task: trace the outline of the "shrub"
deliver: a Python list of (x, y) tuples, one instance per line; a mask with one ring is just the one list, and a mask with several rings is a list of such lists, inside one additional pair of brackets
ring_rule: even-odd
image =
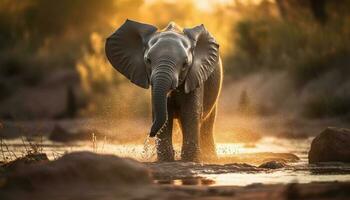
[(350, 97), (338, 96), (334, 96), (328, 95), (330, 96), (324, 96), (316, 97), (307, 102), (304, 107), (304, 112), (303, 114), (308, 117), (315, 118), (326, 117), (330, 117), (345, 116), (349, 114), (350, 114)]

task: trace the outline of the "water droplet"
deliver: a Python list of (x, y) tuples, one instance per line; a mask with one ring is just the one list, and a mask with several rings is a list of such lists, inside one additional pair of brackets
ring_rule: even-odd
[(144, 142), (143, 149), (143, 150), (141, 154), (142, 159), (145, 161), (149, 161), (154, 157), (156, 156), (156, 148), (157, 138), (153, 140), (152, 138), (148, 137), (147, 136)]

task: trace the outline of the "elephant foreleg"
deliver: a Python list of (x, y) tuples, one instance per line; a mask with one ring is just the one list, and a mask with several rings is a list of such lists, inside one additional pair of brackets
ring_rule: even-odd
[(200, 122), (201, 118), (202, 110), (202, 101), (200, 101), (201, 97), (200, 89), (196, 89), (196, 90), (189, 94), (185, 95), (183, 103), (181, 106), (181, 110), (179, 116), (179, 120), (182, 131), (183, 137), (183, 141), (181, 155), (181, 159), (187, 161), (199, 161), (200, 152), (199, 143)]
[(157, 155), (158, 161), (174, 161), (174, 153), (172, 139), (172, 132), (173, 126), (174, 112), (170, 104), (172, 103), (170, 102), (169, 101), (168, 108), (168, 121), (162, 132), (160, 132), (157, 136)]

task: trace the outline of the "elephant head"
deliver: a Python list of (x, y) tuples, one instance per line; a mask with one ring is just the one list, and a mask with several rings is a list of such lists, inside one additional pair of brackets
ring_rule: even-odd
[(160, 31), (154, 26), (129, 20), (125, 20), (127, 21), (109, 37), (107, 39), (105, 48), (107, 57), (113, 67), (135, 84), (146, 89), (151, 85), (152, 89), (152, 98), (153, 124), (150, 133), (151, 137), (155, 136), (166, 124), (167, 120), (167, 96), (173, 89), (182, 89), (186, 94), (203, 84), (214, 70), (215, 63), (219, 60), (219, 46), (211, 35), (203, 25), (181, 30), (176, 24), (172, 22), (164, 29)]

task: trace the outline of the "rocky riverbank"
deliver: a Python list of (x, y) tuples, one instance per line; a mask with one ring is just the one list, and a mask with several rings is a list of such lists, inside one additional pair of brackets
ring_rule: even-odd
[(243, 164), (217, 165), (213, 166), (179, 162), (175, 164), (163, 163), (155, 163), (143, 164), (131, 159), (122, 158), (111, 155), (104, 155), (87, 152), (76, 152), (65, 155), (54, 161), (49, 161), (45, 159), (32, 159), (33, 162), (17, 161), (17, 165), (3, 166), (0, 181), (0, 199), (61, 199), (146, 199), (228, 199), (297, 199), (350, 199), (350, 182), (334, 182), (299, 184), (298, 183), (265, 185), (261, 183), (251, 184), (244, 187), (234, 186), (210, 186), (210, 180), (203, 179), (199, 182), (194, 182), (188, 179), (187, 185), (161, 184), (154, 179), (171, 175), (182, 174), (189, 177), (188, 173), (200, 170), (206, 171), (210, 169), (216, 172), (220, 169), (222, 173), (229, 171), (238, 172), (263, 173), (270, 169)]

